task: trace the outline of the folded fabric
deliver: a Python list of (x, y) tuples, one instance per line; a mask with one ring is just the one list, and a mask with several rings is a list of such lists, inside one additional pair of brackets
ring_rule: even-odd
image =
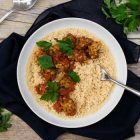
[[(100, 6), (97, 1), (89, 0), (73, 0), (73, 1), (51, 8), (45, 11), (37, 18), (35, 22), (29, 30), (24, 37), (14, 33), (12, 34), (0, 44), (0, 103), (9, 110), (20, 117), (23, 120), (43, 139), (48, 140), (54, 140), (58, 136), (63, 133), (68, 132), (80, 135), (98, 139), (103, 140), (122, 140), (126, 138), (134, 135), (134, 126), (140, 117), (140, 98), (127, 91), (125, 91), (123, 96), (121, 100), (115, 109), (105, 118), (99, 122), (95, 124), (82, 128), (71, 129), (61, 128), (50, 124), (42, 120), (31, 111), (25, 103), (20, 94), (17, 83), (16, 73), (17, 61), (21, 50), (24, 44), (30, 35), (41, 26), (47, 23), (56, 19), (70, 17), (78, 17), (85, 18), (91, 20), (100, 24), (110, 31), (116, 38), (120, 44), (125, 53), (126, 59), (128, 63), (132, 63), (137, 62), (139, 55), (139, 46), (127, 40), (126, 36), (122, 33), (122, 28), (111, 20), (107, 20), (100, 10)], [(132, 87), (140, 91), (140, 78), (133, 74), (132, 72), (128, 71), (128, 78), (127, 85)]]

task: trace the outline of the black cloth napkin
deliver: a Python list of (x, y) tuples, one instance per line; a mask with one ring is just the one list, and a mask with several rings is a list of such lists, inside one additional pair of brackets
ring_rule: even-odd
[[(138, 61), (140, 47), (137, 45), (127, 40), (126, 36), (122, 33), (122, 27), (113, 22), (111, 19), (107, 19), (102, 13), (100, 9), (100, 5), (98, 1), (90, 0), (73, 0), (73, 1), (51, 8), (43, 12), (36, 20), (24, 37), (17, 34), (13, 33), (6, 39), (0, 44), (0, 103), (6, 108), (12, 112), (17, 115), (29, 125), (42, 139), (47, 140), (54, 140), (58, 136), (63, 133), (67, 132), (80, 135), (98, 139), (101, 140), (122, 140), (126, 138), (134, 135), (134, 126), (140, 117), (140, 98), (127, 91), (125, 91), (123, 96), (121, 100), (117, 106), (109, 115), (99, 122), (97, 123), (83, 128), (71, 129), (62, 128), (54, 126), (42, 120), (33, 113), (28, 107), (23, 100), (19, 91), (17, 83), (16, 73), (17, 61), (21, 50), (24, 44), (30, 35), (37, 29), (44, 24), (49, 22), (60, 18), (71, 17), (79, 17), (91, 20), (98, 23), (103, 26), (111, 32), (116, 38), (124, 51), (126, 57), (127, 63), (134, 63)], [(128, 78), (127, 85), (132, 87), (140, 91), (140, 78), (135, 75), (132, 72), (128, 71)]]

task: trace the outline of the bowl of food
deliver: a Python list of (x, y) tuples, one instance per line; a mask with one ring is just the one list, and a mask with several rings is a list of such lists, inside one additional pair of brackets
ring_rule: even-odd
[(25, 44), (20, 54), (17, 67), (17, 79), (19, 88), (22, 96), (26, 103), (33, 112), (42, 119), (57, 126), (69, 128), (74, 128), (87, 126), (96, 123), (105, 117), (113, 110), (120, 100), (123, 94), (124, 89), (108, 81), (100, 81), (101, 74), (100, 71), (100, 66), (104, 67), (113, 78), (125, 84), (127, 79), (127, 67), (125, 57), (119, 44), (113, 36), (104, 28), (96, 23), (88, 20), (77, 18), (65, 18), (63, 19), (56, 20), (44, 25), (31, 35)]

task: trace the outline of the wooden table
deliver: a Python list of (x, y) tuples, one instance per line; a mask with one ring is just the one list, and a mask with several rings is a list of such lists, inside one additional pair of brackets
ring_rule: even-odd
[[(17, 11), (15, 11), (12, 15), (8, 17), (8, 19), (3, 22), (0, 26), (0, 43), (3, 39), (7, 38), (12, 32), (20, 33), (18, 34), (24, 35), (26, 32), (30, 27), (38, 15), (44, 10), (48, 8), (67, 1), (69, 0), (39, 0), (37, 4), (30, 10), (25, 12)], [(13, 115), (12, 118), (12, 126), (7, 132), (1, 133), (0, 134), (0, 140), (40, 140), (41, 138), (24, 122), (19, 118), (17, 116)], [(0, 17), (8, 11), (12, 6), (12, 0), (0, 0)], [(89, 138), (88, 138), (70, 134), (63, 134), (63, 135), (57, 138), (57, 140), (94, 140)], [(128, 37), (131, 40), (139, 44), (140, 44), (140, 28), (137, 32), (129, 34)], [(137, 64), (129, 65), (128, 68), (138, 75), (140, 76), (140, 63)], [(131, 140), (140, 140), (140, 120), (135, 127), (136, 136), (132, 138), (128, 139)]]

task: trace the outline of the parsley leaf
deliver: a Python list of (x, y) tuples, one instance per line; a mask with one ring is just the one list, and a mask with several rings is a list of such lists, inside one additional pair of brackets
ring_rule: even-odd
[(66, 42), (64, 43), (70, 44), (68, 45), (72, 48), (74, 48), (73, 42), (72, 42), (70, 38), (68, 38), (62, 43)]
[(52, 43), (45, 41), (39, 41), (35, 43), (37, 44), (37, 46), (45, 50), (46, 51), (48, 51), (52, 45)]
[(57, 41), (61, 52), (67, 54), (65, 55), (69, 55), (68, 56), (73, 54), (73, 49), (72, 48), (74, 47), (72, 42), (68, 37), (66, 40), (62, 40), (54, 39)]
[(11, 113), (6, 111), (2, 108), (0, 106), (0, 132), (4, 132), (7, 131), (8, 128), (11, 127), (10, 119), (12, 114)]
[(110, 8), (111, 8), (111, 0), (104, 0), (104, 5), (105, 3), (107, 7)]
[(55, 82), (53, 82), (49, 81), (48, 84), (48, 90), (50, 91), (54, 91), (54, 92), (58, 90), (59, 88), (58, 84)]
[(53, 60), (52, 62), (52, 57), (48, 55), (44, 55), (46, 56), (40, 56), (38, 59), (38, 64), (42, 67), (40, 68), (47, 69), (54, 67)]
[(66, 51), (67, 56), (73, 55), (73, 50), (72, 49), (68, 49), (67, 53)]
[(53, 82), (49, 81), (48, 83), (48, 87), (47, 92), (43, 95), (42, 95), (40, 99), (42, 100), (54, 102), (58, 99), (59, 96), (58, 91), (59, 87), (57, 83), (55, 82)]
[[(138, 0), (129, 0), (129, 3), (128, 1), (127, 5), (130, 9), (135, 10), (137, 9), (140, 8), (140, 1)], [(139, 10), (140, 10), (140, 9), (139, 9)]]
[(116, 8), (116, 5), (115, 0), (104, 0), (104, 4), (106, 4), (104, 6), (108, 8)]
[(58, 40), (56, 37), (55, 40), (59, 43), (65, 44), (65, 45), (70, 47), (73, 48), (73, 46), (74, 48), (73, 43), (70, 38), (66, 38), (65, 40)]
[(48, 90), (48, 92), (43, 95), (42, 95), (40, 99), (42, 100), (54, 102), (58, 99), (59, 95), (58, 92), (49, 92)]
[(112, 18), (116, 21), (115, 22), (122, 25), (124, 33), (132, 32), (136, 30), (136, 28), (137, 30), (140, 24), (140, 1), (138, 0), (128, 0), (127, 2), (123, 3), (122, 4), (120, 0), (117, 6), (115, 0), (104, 0), (104, 5), (103, 3), (101, 10), (102, 8), (102, 12), (106, 15), (107, 18)]
[(114, 20), (118, 23), (120, 23), (124, 21), (127, 17), (126, 6), (123, 4), (121, 5), (116, 8), (112, 8), (110, 12), (111, 12), (112, 17), (116, 19)]
[(125, 28), (124, 26), (124, 32), (126, 32), (126, 33), (134, 31), (138, 26), (139, 25), (139, 21), (140, 19), (136, 19), (139, 17), (136, 17), (135, 15), (133, 16), (132, 16), (126, 20), (125, 25), (124, 23)]
[(68, 54), (68, 56), (73, 54), (73, 50), (67, 45), (62, 43), (59, 43), (60, 50), (62, 53), (66, 53), (67, 56)]
[(68, 74), (73, 81), (76, 82), (80, 82), (80, 78), (78, 74), (76, 72), (72, 71), (70, 72), (68, 73), (70, 74)]
[(51, 97), (51, 101), (53, 102), (57, 101), (57, 100), (59, 96), (58, 92), (54, 92), (52, 93), (53, 95)]
[(46, 94), (42, 95), (40, 99), (42, 100), (49, 101), (51, 98), (51, 93), (50, 92), (48, 93), (49, 92), (45, 93)]

